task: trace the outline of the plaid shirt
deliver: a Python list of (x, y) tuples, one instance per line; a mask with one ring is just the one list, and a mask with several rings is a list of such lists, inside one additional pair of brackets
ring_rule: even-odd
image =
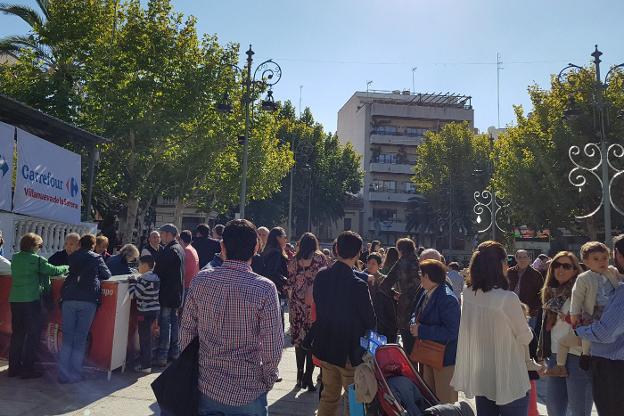
[(283, 347), (283, 334), (278, 297), (275, 285), (267, 279), (254, 273), (248, 264), (237, 261), (227, 261), (212, 271), (202, 271), (192, 281), (183, 312), (181, 327), (181, 347), (185, 348), (197, 335), (200, 341), (199, 362), (199, 390), (211, 399), (228, 406), (241, 406), (249, 403), (270, 390), (278, 377), (278, 367)]

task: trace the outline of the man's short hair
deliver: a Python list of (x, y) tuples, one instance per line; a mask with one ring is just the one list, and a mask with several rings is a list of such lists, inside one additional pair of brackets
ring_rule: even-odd
[(446, 276), (447, 270), (446, 266), (441, 262), (437, 260), (433, 259), (427, 259), (419, 263), (420, 269), (422, 274), (427, 274), (427, 275), (431, 281), (439, 285), (443, 284), (446, 280)]
[(597, 253), (605, 253), (609, 254), (610, 252), (608, 247), (603, 243), (596, 241), (591, 241), (582, 245), (580, 252), (581, 258), (586, 261), (590, 254)]
[(522, 254), (526, 254), (526, 256), (530, 258), (528, 251), (524, 249), (520, 249), (516, 251), (515, 256), (517, 259), (518, 257), (518, 256)]
[(448, 264), (448, 268), (451, 270), (460, 271), (461, 267), (459, 263), (457, 262), (452, 262)]
[(378, 253), (377, 252), (373, 252), (367, 256), (367, 262), (371, 260), (375, 260), (378, 264), (379, 265), (381, 265), (383, 260), (382, 261), (382, 256)]
[(84, 234), (79, 240), (79, 242), (80, 248), (89, 250), (93, 250), (95, 248), (96, 242), (96, 238), (94, 235), (90, 234)]
[(208, 226), (209, 225), (204, 223), (198, 225), (195, 230), (195, 233), (198, 234), (203, 237), (206, 237), (210, 235), (210, 227)]
[(38, 247), (42, 245), (43, 241), (41, 237), (37, 234), (30, 232), (22, 236), (20, 240), (20, 251), (34, 252)]
[(222, 240), (225, 247), (227, 260), (236, 260), (245, 262), (250, 260), (254, 256), (257, 243), (257, 234), (255, 225), (249, 221), (244, 219), (236, 219), (228, 222), (223, 231)]
[(190, 244), (192, 241), (192, 234), (190, 230), (183, 230), (180, 234), (180, 239), (186, 244)]
[(344, 259), (351, 259), (355, 257), (359, 256), (363, 245), (363, 241), (359, 234), (355, 233), (351, 231), (344, 231), (338, 236), (336, 248), (338, 256)]
[(443, 259), (441, 253), (437, 250), (432, 248), (428, 248), (428, 249), (423, 250), (419, 257), (420, 262), (421, 261), (427, 260), (431, 260), (442, 261)]
[(161, 232), (166, 232), (172, 234), (174, 237), (178, 235), (179, 232), (177, 226), (171, 223), (169, 223), (160, 227), (159, 230)]
[(223, 224), (216, 224), (214, 228), (214, 233), (220, 238), (222, 238), (225, 227)]
[(621, 234), (613, 238), (613, 243), (614, 249), (615, 249), (622, 255), (624, 255), (624, 234)]
[(144, 255), (139, 258), (139, 264), (145, 264), (151, 269), (153, 269), (155, 264), (155, 261), (153, 256), (149, 255)]

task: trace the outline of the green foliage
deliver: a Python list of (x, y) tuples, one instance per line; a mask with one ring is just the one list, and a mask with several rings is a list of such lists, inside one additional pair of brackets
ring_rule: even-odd
[[(186, 18), (174, 11), (169, 0), (150, 0), (143, 6), (139, 0), (83, 0), (79, 1), (41, 0), (45, 9), (37, 22), (32, 13), (23, 14), (33, 22), (28, 38), (21, 45), (14, 39), (13, 52), (18, 58), (16, 65), (0, 65), (0, 86), (4, 92), (53, 115), (110, 138), (112, 142), (102, 147), (95, 192), (96, 198), (104, 201), (99, 207), (125, 207), (127, 228), (124, 233), (129, 237), (137, 215), (147, 210), (157, 196), (177, 197), (183, 200), (198, 199), (201, 208), (225, 212), (239, 201), (241, 151), (238, 136), (244, 131), (241, 78), (230, 66), (238, 60), (238, 45), (220, 45), (216, 36), (198, 37), (193, 16)], [(248, 194), (250, 199), (264, 199), (278, 190), (292, 163), (292, 153), (278, 142), (276, 116), (257, 111), (253, 112), (250, 144)], [(214, 109), (225, 93), (229, 94), (234, 105), (233, 114), (220, 114)]]
[[(550, 91), (544, 91), (533, 85), (528, 90), (534, 111), (526, 116), (521, 107), (516, 107), (517, 125), (509, 128), (498, 140), (495, 147), (496, 162), (495, 185), (509, 203), (513, 221), (517, 225), (527, 224), (537, 229), (564, 227), (577, 232), (582, 231), (596, 239), (596, 228), (603, 222), (601, 212), (590, 220), (577, 221), (574, 216), (587, 214), (597, 208), (600, 200), (600, 186), (596, 179), (587, 175), (588, 185), (580, 193), (569, 182), (568, 178), (573, 165), (569, 158), (569, 148), (573, 145), (583, 146), (589, 142), (599, 143), (599, 123), (592, 103), (595, 97), (595, 73), (588, 69), (571, 75), (560, 85), (553, 76)], [(614, 116), (624, 107), (624, 93), (621, 76), (616, 75), (605, 95), (608, 124), (608, 133), (611, 143), (622, 143), (623, 123)], [(571, 98), (580, 113), (574, 120), (564, 120), (564, 110), (569, 107)], [(624, 192), (616, 192), (624, 188), (624, 182), (614, 182), (614, 198), (622, 207)], [(586, 166), (595, 165), (599, 160), (581, 157), (574, 159)]]
[[(344, 215), (344, 207), (348, 193), (357, 193), (362, 185), (363, 174), (360, 168), (360, 157), (350, 144), (340, 145), (337, 135), (324, 132), (322, 126), (314, 121), (311, 110), (306, 108), (302, 113), (300, 118), (296, 118), (294, 108), (289, 100), (280, 106), (277, 136), (281, 143), (293, 148), (295, 157), (293, 199), (294, 235), (299, 235), (308, 230), (308, 213), (313, 224), (336, 220)], [(290, 187), (290, 176), (286, 176), (282, 181), (281, 190), (269, 199), (252, 203), (249, 208), (250, 217), (258, 224), (271, 226), (287, 222)]]
[(487, 183), (487, 175), (475, 174), (475, 170), (487, 171), (490, 157), (490, 146), (488, 137), (484, 135), (477, 135), (467, 122), (446, 124), (439, 132), (427, 132), (424, 140), (417, 150), (417, 159), (412, 180), (415, 184), (417, 192), (425, 197), (424, 201), (416, 199), (410, 204), (410, 213), (407, 226), (412, 230), (418, 227), (436, 230), (441, 227), (448, 234), (448, 222), (449, 210), (452, 209), (453, 229), (458, 231), (460, 224), (469, 234), (472, 230), (473, 217), (472, 219), (473, 196), (475, 191), (484, 189)]

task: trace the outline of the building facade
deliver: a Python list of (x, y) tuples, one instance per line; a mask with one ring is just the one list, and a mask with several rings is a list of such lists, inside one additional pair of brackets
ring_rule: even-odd
[(368, 92), (357, 92), (339, 109), (337, 132), (342, 143), (349, 142), (362, 156), (362, 168), (364, 172), (364, 184), (361, 194), (362, 203), (357, 222), (345, 217), (345, 230), (349, 226), (368, 240), (379, 239), (385, 244), (393, 244), (399, 238), (408, 234), (408, 205), (411, 200), (419, 197), (411, 180), (417, 155), (416, 150), (418, 145), (423, 142), (426, 131), (437, 131), (446, 123), (468, 121), (473, 128), (474, 122), (474, 113), (468, 96), (449, 94), (413, 94), (408, 91), (394, 91), (390, 92), (370, 91)]

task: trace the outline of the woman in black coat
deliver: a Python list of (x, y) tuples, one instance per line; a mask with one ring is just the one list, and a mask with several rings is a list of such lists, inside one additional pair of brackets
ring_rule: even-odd
[[(281, 305), (281, 300), (286, 298), (286, 294), (284, 290), (284, 285), (287, 280), (288, 271), (287, 269), (288, 257), (285, 250), (286, 245), (288, 242), (288, 238), (284, 229), (280, 227), (275, 227), (269, 233), (265, 247), (262, 253), (262, 257), (264, 265), (263, 270), (263, 275), (274, 283), (277, 289)], [(284, 312), (282, 307), (282, 322), (284, 325)]]

